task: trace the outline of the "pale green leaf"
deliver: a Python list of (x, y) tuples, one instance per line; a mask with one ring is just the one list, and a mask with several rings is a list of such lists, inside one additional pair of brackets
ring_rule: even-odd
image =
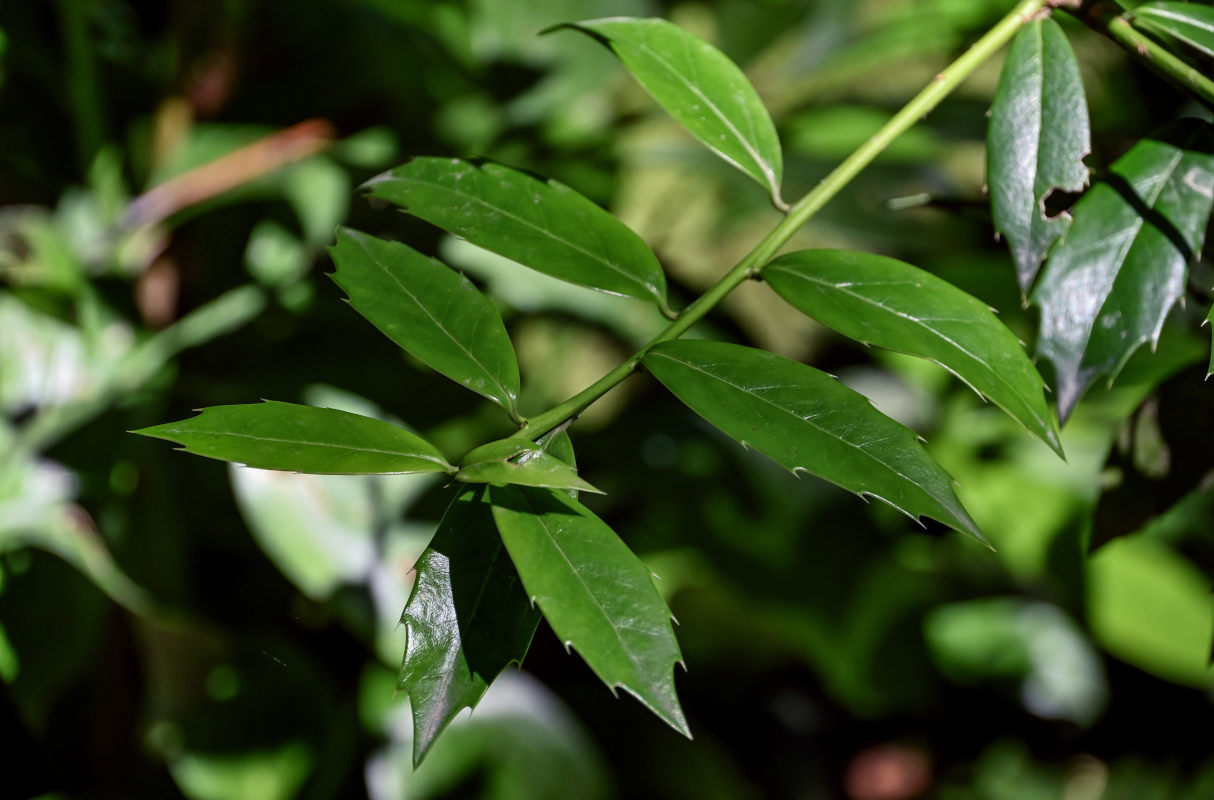
[(633, 695), (671, 727), (689, 737), (689, 730), (675, 692), (672, 668), (681, 658), (668, 607), (655, 586), (650, 571), (601, 519), (563, 492), (526, 487), (494, 486), (489, 490), (498, 530), (528, 594), (539, 607), (553, 630), (567, 646), (576, 650), (600, 679), (614, 691), (618, 686)]
[(425, 257), (403, 244), (378, 239), (350, 229), (341, 229), (331, 254), (337, 269), (332, 278), (347, 294), (353, 307), (400, 347), (440, 373), (506, 408), (515, 417), (520, 382), (516, 356), (497, 307), (467, 279), (436, 260)]
[(598, 290), (650, 300), (668, 313), (665, 278), (656, 257), (644, 242), (623, 223), (585, 197), (555, 181), (543, 181), (521, 171), (497, 164), (428, 157), (415, 159), (366, 183), (371, 196), (399, 205), (409, 212), (477, 245), (543, 273)]
[(930, 516), (985, 543), (984, 538), (955, 495), (950, 477), (922, 448), (913, 432), (877, 411), (866, 398), (818, 370), (762, 350), (712, 341), (671, 341), (654, 347), (643, 359), (643, 365), (692, 410), (742, 444), (756, 449), (791, 471), (816, 475), (858, 494), (878, 497), (911, 517)]
[(1044, 200), (1055, 190), (1078, 192), (1087, 183), (1088, 171), (1082, 160), (1090, 151), (1090, 133), (1087, 106), (1078, 65), (1061, 27), (1046, 18), (1026, 24), (1012, 43), (993, 102), (987, 140), (987, 177), (995, 227), (1006, 239), (1013, 255), (1022, 292), (1027, 293), (1049, 248), (1066, 233), (1071, 218), (1065, 213), (1048, 217)]
[(343, 411), (272, 401), (256, 404), (215, 406), (190, 419), (139, 429), (135, 433), (176, 442), (191, 453), (259, 468), (318, 474), (381, 474), (455, 471), (438, 450), (419, 436), (397, 425)]
[(508, 484), (585, 491), (603, 493), (578, 476), (576, 470), (563, 460), (548, 452), (546, 447), (527, 440), (505, 439), (483, 445), (468, 453), (462, 461), (455, 479), (470, 483)]
[(859, 341), (926, 358), (947, 368), (981, 395), (990, 399), (1061, 455), (1058, 432), (1043, 393), (1043, 381), (1014, 334), (1003, 325), (985, 304), (936, 276), (901, 261), (868, 253), (838, 250), (815, 250), (790, 253), (776, 259), (763, 270), (763, 277), (784, 299), (817, 321)]
[(707, 147), (766, 187), (777, 207), (785, 207), (779, 193), (782, 176), (782, 153), (776, 129), (761, 99), (742, 71), (722, 52), (692, 34), (664, 20), (617, 17), (575, 22), (563, 27), (582, 31), (605, 43), (663, 108)]

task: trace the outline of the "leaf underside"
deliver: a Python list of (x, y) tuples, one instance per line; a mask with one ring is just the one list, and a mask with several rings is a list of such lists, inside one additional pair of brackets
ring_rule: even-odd
[(538, 604), (550, 626), (567, 647), (573, 647), (608, 688), (622, 687), (678, 732), (691, 736), (674, 688), (673, 665), (682, 660), (667, 606), (654, 584), (652, 574), (607, 525), (566, 493), (528, 487), (494, 486), (490, 489), (493, 511), (502, 539), (530, 597)]
[(607, 292), (653, 301), (668, 313), (665, 278), (658, 260), (641, 238), (615, 217), (575, 191), (555, 181), (544, 181), (518, 170), (490, 162), (476, 163), (455, 159), (425, 157), (415, 159), (364, 184), (372, 196), (401, 206), (404, 210), (474, 244), (555, 278)]
[(540, 612), (531, 604), (499, 536), (483, 485), (463, 488), (450, 503), (432, 541), (415, 565), (416, 581), (401, 619), (407, 631), (407, 645), (397, 685), (410, 695), (414, 727), (413, 759), (416, 768), (440, 733), (462, 709), (474, 707), (495, 677), (511, 663), (522, 663), (540, 619)]
[(741, 70), (719, 50), (690, 33), (662, 19), (620, 18), (587, 20), (562, 26), (583, 32), (605, 43), (639, 82), (672, 117), (712, 151), (759, 182), (768, 191), (777, 207), (785, 206), (779, 194), (782, 177), (782, 153), (776, 129), (758, 93)]
[(672, 341), (655, 346), (642, 360), (647, 369), (693, 411), (745, 446), (752, 446), (794, 473), (807, 472), (858, 494), (878, 497), (911, 517), (930, 516), (986, 544), (985, 539), (954, 493), (951, 477), (924, 451), (913, 432), (877, 411), (866, 398), (818, 370), (768, 352), (732, 344), (707, 341)]
[(508, 439), (492, 442), (477, 448), (465, 456), (455, 479), (469, 483), (485, 483), (499, 485), (515, 485), (584, 491), (601, 494), (602, 492), (578, 476), (576, 470), (564, 460), (550, 453), (542, 446), (529, 441)]
[(992, 105), (987, 148), (988, 163), (987, 178), (995, 227), (1006, 239), (1013, 256), (1022, 293), (1027, 294), (1047, 252), (1065, 234), (1071, 222), (1064, 212), (1052, 218), (1046, 215), (1045, 200), (1055, 190), (1078, 192), (1087, 184), (1088, 170), (1082, 160), (1090, 151), (1090, 130), (1086, 100), (1076, 59), (1059, 25), (1047, 18), (1026, 24), (1012, 43)]
[(453, 470), (440, 452), (422, 438), (397, 425), (344, 411), (272, 401), (254, 404), (217, 406), (205, 409), (196, 417), (142, 429), (134, 432), (175, 442), (191, 453), (266, 469), (318, 474), (372, 474), (444, 472)]
[(1184, 292), (1189, 262), (1200, 252), (1214, 199), (1214, 128), (1200, 120), (1183, 120), (1157, 135), (1141, 141), (1112, 165), (1109, 176), (1090, 189), (1074, 208), (1074, 225), (1047, 262), (1032, 298), (1042, 308), (1037, 354), (1053, 363), (1060, 418), (1065, 421), (1086, 389), (1101, 375), (1112, 380), (1133, 352), (1144, 342), (1156, 343), (1167, 314)]
[(934, 275), (895, 259), (861, 252), (834, 250), (789, 252), (764, 268), (763, 277), (779, 295), (805, 314), (855, 340), (922, 357), (944, 366), (984, 397), (990, 399), (1061, 455), (1060, 437), (1043, 393), (1044, 382), (1013, 333), (1005, 327), (985, 304)]
[(1128, 16), (1134, 25), (1159, 38), (1178, 40), (1207, 56), (1214, 57), (1214, 7), (1193, 3), (1171, 2), (1151, 2), (1135, 8)]
[(386, 241), (346, 228), (338, 230), (337, 243), (330, 251), (338, 270), (331, 277), (347, 293), (351, 306), (397, 345), (438, 372), (515, 413), (520, 381), (515, 353), (497, 307), (466, 278), (450, 268), (399, 243)]

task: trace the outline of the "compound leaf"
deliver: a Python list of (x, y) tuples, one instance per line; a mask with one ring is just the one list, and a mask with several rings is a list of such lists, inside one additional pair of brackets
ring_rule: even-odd
[(525, 487), (492, 486), (489, 492), (498, 529), (526, 590), (565, 645), (576, 649), (593, 671), (613, 692), (617, 686), (633, 695), (665, 722), (685, 736), (690, 734), (674, 688), (673, 665), (681, 659), (668, 608), (654, 584), (652, 574), (607, 525), (566, 493)]
[(1186, 2), (1151, 2), (1137, 7), (1128, 16), (1134, 25), (1157, 37), (1177, 40), (1208, 56), (1214, 57), (1214, 7)]
[(466, 277), (402, 244), (379, 239), (346, 228), (340, 229), (331, 255), (338, 269), (331, 277), (346, 292), (353, 307), (396, 344), (438, 372), (506, 408), (514, 417), (520, 384), (519, 373), (513, 348), (498, 310)]
[(1065, 421), (1087, 387), (1101, 375), (1113, 379), (1129, 357), (1143, 342), (1156, 342), (1168, 312), (1184, 292), (1188, 263), (1200, 251), (1214, 200), (1214, 129), (1206, 122), (1185, 119), (1156, 136), (1142, 140), (1112, 165), (1109, 175), (1087, 192), (1075, 206), (1071, 230), (1049, 259), (1031, 299), (1042, 307), (1038, 353), (1053, 363), (1060, 418)]
[(483, 445), (468, 453), (462, 461), (455, 479), (470, 483), (508, 484), (585, 491), (603, 493), (579, 477), (575, 469), (564, 460), (548, 452), (544, 446), (526, 440), (504, 439)]
[(190, 419), (144, 428), (133, 432), (178, 443), (188, 452), (258, 468), (318, 474), (381, 474), (455, 471), (439, 451), (422, 438), (397, 425), (344, 411), (272, 401), (256, 404), (215, 406)]
[(454, 159), (426, 157), (415, 159), (366, 183), (371, 195), (403, 207), (406, 211), (481, 247), (554, 277), (603, 291), (654, 301), (668, 314), (665, 278), (656, 257), (640, 237), (616, 218), (575, 191), (555, 181), (546, 182), (520, 171), (495, 163), (475, 163)]
[(603, 42), (619, 57), (623, 64), (668, 113), (711, 150), (765, 186), (777, 207), (785, 207), (779, 193), (782, 176), (782, 154), (776, 129), (757, 92), (741, 70), (719, 50), (690, 33), (665, 20), (616, 17), (581, 21), (563, 26), (583, 32)]
[(988, 183), (995, 229), (1004, 235), (1014, 258), (1021, 290), (1027, 294), (1049, 248), (1065, 234), (1071, 220), (1065, 212), (1053, 217), (1046, 215), (1045, 199), (1053, 190), (1080, 191), (1087, 182), (1089, 172), (1082, 160), (1090, 151), (1090, 132), (1086, 100), (1076, 58), (1058, 24), (1046, 18), (1025, 25), (1012, 43), (992, 105), (988, 134)]
[(696, 413), (745, 446), (751, 446), (795, 473), (811, 473), (858, 494), (876, 496), (913, 518), (927, 515), (985, 543), (984, 537), (956, 497), (950, 476), (922, 449), (913, 432), (877, 411), (867, 399), (823, 372), (765, 351), (726, 343), (706, 341), (672, 341), (655, 346), (643, 357), (644, 366)]
[(402, 618), (408, 641), (397, 685), (409, 694), (414, 724), (413, 765), (419, 765), (438, 735), (462, 709), (474, 707), (495, 677), (510, 663), (522, 663), (541, 616), (529, 599), (498, 534), (484, 485), (463, 488), (449, 504), (432, 541), (415, 565), (416, 579)]
[(815, 250), (790, 253), (776, 259), (763, 270), (763, 278), (789, 303), (818, 321), (853, 339), (925, 358), (944, 366), (984, 397), (990, 399), (1061, 455), (1059, 435), (1043, 394), (1044, 382), (1013, 333), (1002, 324), (985, 304), (934, 275), (895, 259), (861, 252), (834, 250)]

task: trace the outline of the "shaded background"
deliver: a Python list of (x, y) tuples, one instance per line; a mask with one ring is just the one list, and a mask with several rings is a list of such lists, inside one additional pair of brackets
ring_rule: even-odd
[[(804, 193), (1011, 5), (1005, 0), (728, 0), (701, 4), (641, 0), (257, 0), (8, 2), (0, 3), (0, 659), (6, 797), (411, 798), (1182, 798), (1214, 795), (1210, 653), (1211, 386), (1202, 382), (1210, 342), (1193, 332), (1208, 303), (1209, 265), (1195, 267), (1194, 301), (1177, 313), (1156, 354), (1139, 353), (1112, 390), (1095, 389), (1064, 430), (1065, 463), (939, 368), (845, 342), (790, 310), (761, 284), (743, 285), (701, 329), (703, 334), (764, 347), (832, 372), (924, 436), (997, 553), (810, 478), (797, 479), (721, 437), (644, 377), (633, 378), (590, 410), (572, 432), (583, 474), (609, 494), (587, 500), (660, 575), (688, 667), (676, 680), (696, 740), (681, 740), (626, 695), (616, 699), (542, 624), (522, 673), (509, 672), (412, 773), (407, 698), (394, 694), (410, 568), (444, 509), (450, 490), (426, 476), (304, 477), (228, 467), (125, 433), (209, 405), (272, 399), (336, 406), (407, 422), (453, 457), (508, 430), (505, 415), (409, 360), (340, 301), (325, 250), (338, 223), (408, 242), (467, 273), (499, 301), (520, 354), (526, 414), (560, 402), (626, 357), (664, 323), (648, 305), (554, 282), (356, 196), (359, 183), (415, 154), (487, 156), (561, 180), (615, 211), (656, 249), (682, 302), (711, 285), (778, 220), (762, 192), (678, 131), (599, 45), (573, 33), (536, 34), (554, 23), (610, 15), (664, 15), (712, 41), (745, 67), (772, 110), (786, 150), (786, 197)], [(983, 192), (985, 115), (998, 75), (997, 58), (864, 173), (799, 235), (794, 246), (847, 247), (893, 255), (937, 273), (998, 308), (1006, 324), (1031, 343), (1036, 318), (1021, 306), (1009, 256), (993, 238)], [(1099, 169), (1157, 124), (1195, 110), (1102, 39), (1064, 20), (1086, 77)]]

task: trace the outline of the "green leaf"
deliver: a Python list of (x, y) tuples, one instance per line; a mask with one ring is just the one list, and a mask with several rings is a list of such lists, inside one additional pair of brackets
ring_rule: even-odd
[(604, 522), (567, 494), (542, 489), (494, 486), (489, 493), (500, 534), (526, 590), (567, 648), (575, 648), (595, 673), (613, 692), (618, 686), (633, 695), (670, 726), (684, 735), (691, 736), (675, 692), (672, 667), (682, 659), (671, 623), (670, 612), (654, 584), (652, 574)]
[(987, 543), (953, 492), (951, 477), (919, 445), (915, 433), (877, 411), (866, 398), (818, 370), (765, 351), (725, 343), (705, 341), (672, 341), (655, 346), (643, 359), (644, 366), (696, 413), (745, 446), (752, 446), (794, 473), (807, 472), (858, 494), (878, 497), (913, 518), (927, 515)]
[(782, 153), (775, 127), (759, 95), (744, 74), (725, 54), (692, 34), (664, 20), (617, 17), (582, 21), (562, 26), (587, 33), (607, 45), (651, 95), (678, 122), (715, 153), (755, 179), (768, 190), (776, 207), (787, 208), (779, 195), (782, 176)]
[(493, 680), (509, 663), (522, 663), (541, 616), (530, 601), (497, 532), (484, 486), (463, 488), (451, 502), (431, 542), (417, 562), (415, 583), (401, 620), (406, 627), (407, 645), (397, 686), (409, 693), (414, 723), (413, 762), (418, 766), (440, 733), (462, 709), (474, 707)]
[(381, 240), (343, 227), (331, 252), (337, 270), (331, 277), (346, 292), (353, 307), (396, 344), (438, 372), (501, 405), (517, 418), (516, 401), (520, 386), (518, 366), (510, 339), (496, 307), (466, 278), (437, 261), (420, 254), (403, 244)]
[(1065, 421), (1085, 390), (1101, 375), (1112, 380), (1128, 358), (1143, 342), (1156, 342), (1168, 312), (1184, 292), (1188, 263), (1200, 251), (1214, 200), (1214, 134), (1210, 124), (1193, 119), (1181, 121), (1155, 137), (1142, 140), (1113, 164), (1108, 175), (1081, 198), (1074, 210), (1074, 225), (1047, 263), (1031, 299), (1042, 307), (1038, 354), (1053, 363), (1060, 418)]
[(1090, 132), (1086, 100), (1075, 56), (1058, 24), (1048, 19), (1026, 24), (1012, 43), (992, 105), (987, 148), (987, 179), (996, 230), (1003, 234), (1013, 255), (1022, 292), (1027, 294), (1049, 248), (1066, 233), (1071, 218), (1064, 212), (1052, 218), (1046, 215), (1045, 200), (1054, 190), (1079, 191), (1087, 184), (1088, 170), (1082, 160), (1090, 151)]
[(764, 268), (763, 277), (784, 299), (809, 316), (851, 338), (931, 360), (947, 368), (981, 395), (990, 399), (1061, 455), (1057, 429), (1042, 392), (1044, 383), (1014, 334), (1003, 325), (985, 304), (938, 277), (896, 259), (859, 252), (835, 250), (789, 252)]
[(543, 273), (602, 291), (650, 300), (668, 313), (665, 278), (655, 255), (639, 237), (615, 217), (575, 191), (555, 181), (544, 181), (504, 165), (428, 157), (415, 159), (364, 184), (370, 193), (477, 245)]
[(251, 467), (318, 474), (381, 474), (455, 471), (439, 451), (422, 438), (397, 425), (343, 411), (272, 401), (257, 404), (216, 406), (203, 409), (201, 414), (189, 419), (145, 428), (132, 432), (179, 443), (188, 452), (212, 458), (242, 463)]
[(1204, 324), (1209, 325), (1210, 327), (1212, 339), (1212, 345), (1209, 364), (1207, 374), (1207, 378), (1214, 373), (1214, 306), (1212, 306), (1210, 311), (1208, 314)]
[(1131, 536), (1116, 540), (1102, 547), (1087, 560), (1087, 606), (1091, 627), (1097, 641), (1113, 655), (1150, 673), (1180, 684), (1204, 688), (1214, 687), (1214, 668), (1210, 663), (1210, 634), (1214, 624), (1214, 607), (1211, 603), (1209, 582), (1193, 564), (1163, 542), (1143, 536)]
[(1160, 38), (1177, 40), (1210, 57), (1214, 57), (1214, 6), (1184, 2), (1151, 2), (1135, 8), (1128, 16), (1134, 26)]
[(462, 461), (455, 479), (470, 483), (508, 484), (585, 491), (602, 494), (600, 490), (578, 477), (576, 470), (560, 458), (547, 452), (544, 446), (526, 440), (504, 439), (483, 445), (468, 453)]

